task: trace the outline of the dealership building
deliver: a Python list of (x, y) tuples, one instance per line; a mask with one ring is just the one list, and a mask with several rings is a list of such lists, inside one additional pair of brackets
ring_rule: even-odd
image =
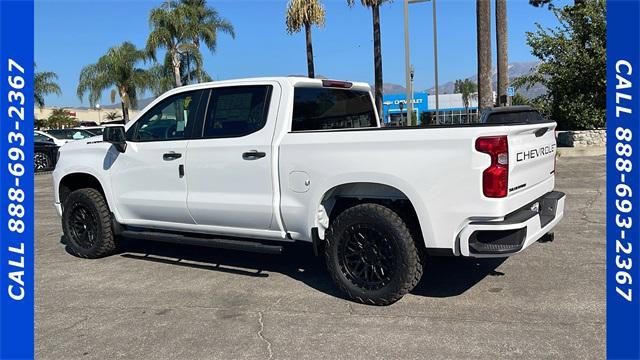
[[(474, 122), (478, 122), (478, 109), (477, 96), (472, 96), (469, 102), (469, 108), (465, 109), (461, 94), (439, 94), (439, 109), (437, 119), (436, 116), (436, 102), (435, 95), (431, 95), (426, 92), (415, 92), (412, 100), (414, 115), (418, 125), (451, 124), (457, 124)], [(407, 105), (406, 94), (401, 93), (397, 94), (387, 94), (383, 96), (383, 120), (386, 126), (400, 126), (406, 124), (407, 118)]]

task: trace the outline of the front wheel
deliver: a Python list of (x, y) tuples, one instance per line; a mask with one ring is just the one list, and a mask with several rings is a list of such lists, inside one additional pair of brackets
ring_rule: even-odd
[(85, 258), (97, 258), (109, 255), (115, 251), (116, 247), (115, 237), (112, 231), (110, 213), (106, 202), (103, 196), (98, 190), (90, 188), (85, 188), (71, 192), (63, 204), (62, 225), (67, 244), (74, 255)]
[(378, 204), (367, 203), (354, 206), (342, 212), (331, 224), (326, 234), (325, 256), (329, 272), (337, 286), (352, 299), (363, 303), (375, 305), (388, 305), (400, 299), (417, 285), (423, 273), (423, 256), (405, 222), (395, 211)]

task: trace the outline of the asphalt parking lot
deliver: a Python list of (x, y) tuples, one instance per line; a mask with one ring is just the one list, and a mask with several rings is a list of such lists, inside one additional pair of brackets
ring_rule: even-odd
[(166, 359), (278, 359), (399, 358), (403, 359), (442, 358), (605, 358), (605, 161), (603, 156), (591, 157), (559, 158), (557, 188), (567, 193), (565, 218), (556, 229), (554, 243), (536, 243), (524, 253), (505, 260), (480, 260), (452, 258), (431, 259), (422, 281), (412, 293), (390, 307), (376, 307), (361, 305), (343, 299), (334, 286), (320, 259), (314, 257), (310, 247), (301, 245), (287, 248), (284, 255), (272, 256), (127, 240), (122, 253), (100, 260), (84, 260), (69, 255), (61, 241), (60, 221), (53, 206), (51, 175), (36, 175), (36, 357), (42, 359), (101, 359), (124, 358)]

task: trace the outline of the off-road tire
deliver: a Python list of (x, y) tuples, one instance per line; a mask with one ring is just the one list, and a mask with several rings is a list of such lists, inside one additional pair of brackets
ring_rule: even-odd
[[(365, 304), (378, 305), (386, 305), (396, 302), (413, 289), (420, 281), (423, 271), (425, 258), (424, 253), (404, 220), (394, 211), (382, 205), (371, 203), (366, 203), (354, 206), (343, 211), (331, 224), (326, 234), (325, 258), (330, 275), (338, 287), (352, 299)], [(346, 246), (340, 243), (348, 241), (346, 235), (356, 231), (358, 235), (363, 236), (358, 232), (361, 226), (388, 235), (388, 242), (394, 250), (391, 252), (395, 257), (392, 271), (388, 271), (390, 277), (387, 282), (374, 289), (368, 288), (358, 284), (357, 276), (351, 275), (349, 268), (341, 254), (340, 248)]]
[[(85, 188), (71, 192), (63, 204), (62, 225), (66, 243), (70, 251), (76, 256), (83, 258), (98, 258), (110, 255), (114, 253), (117, 247), (116, 240), (112, 229), (110, 212), (107, 204), (103, 196), (98, 190), (91, 188)], [(78, 213), (85, 213), (87, 227), (86, 225), (84, 230), (88, 233), (87, 225), (92, 227), (93, 237), (93, 241), (83, 241), (83, 237), (77, 235), (79, 231), (76, 227), (74, 231), (74, 225), (79, 223)]]

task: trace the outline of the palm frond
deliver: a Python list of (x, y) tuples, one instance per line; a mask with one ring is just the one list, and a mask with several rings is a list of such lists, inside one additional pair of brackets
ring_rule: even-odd
[[(50, 94), (61, 95), (62, 92), (60, 87), (56, 81), (58, 78), (57, 74), (53, 72), (34, 72), (34, 101), (41, 110), (45, 104), (45, 96)], [(35, 68), (35, 62), (34, 65)]]
[(290, 0), (287, 7), (286, 20), (286, 24), (287, 32), (290, 34), (298, 32), (306, 25), (312, 25), (323, 26), (325, 22), (325, 10), (322, 4), (317, 0)]

